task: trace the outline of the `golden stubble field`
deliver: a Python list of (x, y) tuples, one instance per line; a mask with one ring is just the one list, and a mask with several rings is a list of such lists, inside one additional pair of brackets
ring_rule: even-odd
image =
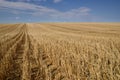
[(24, 24), (1, 24), (0, 27), (0, 80), (120, 80), (120, 23), (28, 23)]

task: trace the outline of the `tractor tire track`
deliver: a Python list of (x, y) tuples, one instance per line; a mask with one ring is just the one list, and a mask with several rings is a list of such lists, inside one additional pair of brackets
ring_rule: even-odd
[(24, 44), (25, 48), (23, 54), (23, 59), (22, 70), (23, 72), (22, 73), (21, 80), (30, 80), (30, 64), (28, 59), (29, 57), (29, 49), (28, 44), (29, 46), (28, 37), (27, 30), (27, 26), (25, 24), (26, 29), (25, 27), (25, 35)]
[[(46, 75), (45, 71), (42, 67), (42, 64), (39, 63), (39, 57), (37, 56), (35, 56), (39, 53), (35, 51), (38, 49), (36, 49), (37, 47), (37, 42), (35, 42), (35, 40), (33, 44), (33, 40), (34, 39), (30, 38), (30, 35), (27, 36), (28, 48), (28, 54), (26, 54), (27, 57), (25, 61), (27, 61), (27, 64), (29, 64), (29, 68), (28, 72), (29, 76), (29, 80), (46, 80)], [(35, 44), (36, 44), (36, 45), (35, 46)], [(27, 80), (27, 79), (26, 78), (26, 80)]]
[(21, 29), (21, 31), (16, 35), (11, 38), (6, 40), (5, 42), (4, 40), (4, 44), (1, 44), (5, 47), (4, 48), (5, 51), (1, 53), (0, 59), (0, 63), (1, 61), (4, 57), (6, 54), (6, 52), (9, 52), (14, 44), (15, 44), (15, 41), (16, 43), (23, 34), (23, 29)]
[[(54, 63), (50, 58), (48, 55), (41, 51), (39, 51), (41, 55), (41, 59), (43, 63), (46, 67), (50, 76), (51, 80), (63, 80), (65, 77), (63, 73), (61, 72), (61, 68)], [(39, 50), (40, 50), (40, 49), (39, 48)]]
[(21, 80), (22, 73), (22, 69), (23, 57), (24, 50), (25, 46), (24, 48), (25, 40), (25, 34), (23, 34), (22, 39), (17, 45), (15, 50), (15, 54), (13, 54), (12, 63), (11, 62), (12, 67), (8, 72), (8, 78), (6, 79), (11, 80)]
[(0, 62), (1, 62), (0, 65), (1, 66), (0, 69), (1, 73), (0, 71), (0, 78), (4, 80), (11, 80), (9, 78), (9, 74), (11, 67), (12, 69), (12, 63), (13, 65), (12, 61), (13, 63), (13, 56), (15, 55), (16, 49), (17, 44), (22, 40), (23, 33), (22, 31), (22, 35), (16, 38), (16, 40), (12, 46), (11, 48), (10, 46), (10, 48)]

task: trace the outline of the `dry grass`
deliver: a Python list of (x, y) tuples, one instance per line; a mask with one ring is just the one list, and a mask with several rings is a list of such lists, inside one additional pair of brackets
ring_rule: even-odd
[(0, 80), (120, 80), (120, 23), (39, 23), (34, 23), (30, 24), (28, 23), (26, 24), (19, 24), (3, 25), (5, 24), (0, 25)]

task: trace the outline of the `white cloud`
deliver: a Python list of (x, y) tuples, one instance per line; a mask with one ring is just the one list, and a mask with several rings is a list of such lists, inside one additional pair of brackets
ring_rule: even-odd
[(63, 0), (53, 0), (54, 3), (58, 3), (62, 1)]
[(11, 10), (11, 13), (16, 14), (30, 14), (32, 16), (37, 16), (50, 18), (61, 19), (75, 19), (80, 18), (86, 16), (88, 16), (90, 11), (91, 11), (89, 8), (85, 7), (81, 7), (77, 9), (74, 9), (64, 12), (54, 9), (39, 5), (38, 7), (38, 5), (22, 2), (13, 2), (2, 0), (0, 0), (0, 8), (3, 8), (7, 10), (7, 9)]
[(20, 17), (15, 17), (16, 20), (20, 19)]
[(22, 2), (26, 2), (35, 1), (39, 2), (37, 1), (48, 1), (46, 0), (17, 0), (15, 1)]
[(11, 2), (3, 0), (1, 0), (0, 3), (0, 7), (8, 8), (22, 10), (38, 10), (38, 8), (41, 9), (42, 8), (46, 8), (42, 6), (37, 6), (33, 4), (26, 3), (22, 2)]

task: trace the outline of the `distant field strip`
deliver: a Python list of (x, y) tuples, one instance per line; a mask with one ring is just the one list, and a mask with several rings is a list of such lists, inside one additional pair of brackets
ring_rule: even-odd
[(0, 27), (0, 80), (120, 80), (120, 23), (28, 23), (24, 24), (1, 24)]

